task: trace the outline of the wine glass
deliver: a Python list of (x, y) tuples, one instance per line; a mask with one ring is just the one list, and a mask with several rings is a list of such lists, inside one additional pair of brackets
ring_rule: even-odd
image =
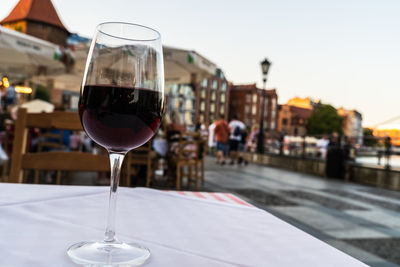
[(121, 165), (127, 152), (144, 144), (153, 136), (160, 124), (164, 107), (164, 72), (161, 36), (157, 31), (147, 27), (135, 24), (116, 22), (107, 22), (99, 25), (92, 41), (88, 56), (80, 94), (79, 111), (82, 125), (89, 137), (108, 151), (111, 165), (110, 191), (107, 224), (104, 241), (95, 242), (81, 242), (73, 245), (68, 249), (67, 254), (75, 263), (93, 266), (122, 266), (139, 265), (145, 262), (150, 256), (150, 250), (139, 245), (120, 242), (115, 236), (115, 220), (117, 193)]

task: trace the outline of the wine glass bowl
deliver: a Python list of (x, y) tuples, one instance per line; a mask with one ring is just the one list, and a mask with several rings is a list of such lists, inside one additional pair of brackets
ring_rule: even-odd
[(90, 138), (108, 151), (110, 158), (111, 168), (110, 191), (107, 224), (104, 240), (99, 242), (81, 242), (71, 246), (67, 252), (70, 257), (75, 263), (93, 266), (122, 266), (139, 265), (146, 261), (150, 255), (149, 250), (139, 245), (120, 242), (115, 238), (115, 225), (116, 203), (120, 169), (125, 155), (129, 150), (137, 148), (147, 142), (155, 133), (161, 122), (164, 106), (164, 70), (161, 37), (158, 32), (150, 28), (135, 24), (116, 22), (107, 22), (98, 26), (90, 47), (81, 89), (79, 104), (79, 113), (83, 128)]

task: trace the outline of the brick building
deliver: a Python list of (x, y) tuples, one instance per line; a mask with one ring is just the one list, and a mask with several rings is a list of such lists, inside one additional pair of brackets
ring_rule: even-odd
[(0, 23), (3, 26), (38, 38), (57, 44), (61, 46), (65, 46), (69, 33), (61, 21), (51, 1), (52, 0), (20, 0), (7, 17), (3, 19)]
[(228, 82), (225, 77), (221, 70), (217, 69), (216, 75), (204, 79), (201, 83), (197, 85), (196, 90), (196, 111), (195, 115), (196, 121), (200, 121), (205, 123), (210, 124), (219, 117), (221, 117), (228, 120), (229, 110), (229, 89)]
[(337, 109), (337, 114), (343, 118), (342, 126), (344, 135), (350, 137), (354, 140), (356, 144), (362, 144), (363, 135), (362, 120), (362, 114), (355, 110), (347, 110), (341, 107), (342, 108)]
[(284, 135), (297, 136), (302, 136), (306, 134), (306, 120), (311, 116), (312, 110), (311, 108), (304, 108), (287, 104), (283, 105), (279, 105), (279, 114), (278, 125), (277, 130)]
[[(229, 109), (230, 119), (235, 113), (238, 117), (242, 121), (249, 127), (260, 124), (262, 103), (262, 99), (264, 94), (264, 90), (257, 88), (255, 82), (254, 84), (240, 85), (235, 85), (231, 86), (230, 93)], [(278, 107), (277, 103), (278, 97), (275, 89), (270, 90), (265, 90), (265, 97), (264, 124), (264, 129), (266, 133), (266, 137), (271, 136), (269, 137), (275, 136), (278, 119)]]

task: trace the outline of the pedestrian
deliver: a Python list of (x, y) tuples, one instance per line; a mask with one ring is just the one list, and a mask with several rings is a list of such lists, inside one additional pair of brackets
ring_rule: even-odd
[(208, 135), (208, 144), (209, 150), (212, 155), (214, 155), (216, 146), (216, 142), (215, 138), (214, 131), (216, 125), (215, 124), (215, 120), (210, 126), (209, 124), (208, 130), (209, 134)]
[(259, 126), (257, 125), (253, 125), (251, 129), (251, 131), (249, 136), (247, 139), (246, 147), (246, 151), (255, 152), (256, 150), (257, 141), (259, 132)]
[(247, 165), (248, 163), (246, 147), (248, 136), (248, 132), (246, 127), (242, 129), (241, 134), (241, 139), (239, 143), (239, 155), (238, 164), (244, 163), (244, 165)]
[(386, 163), (385, 167), (386, 169), (390, 169), (390, 157), (392, 153), (391, 150), (392, 146), (391, 141), (391, 137), (387, 136), (385, 139), (384, 143), (385, 147), (384, 156), (385, 154)]
[(344, 159), (344, 154), (343, 150), (341, 146), (341, 139), (337, 133), (333, 133), (333, 134), (329, 143), (327, 152), (326, 161), (326, 176), (330, 178), (336, 178), (343, 179), (344, 177), (344, 173), (345, 169), (344, 164), (345, 160)]
[(227, 152), (229, 136), (230, 131), (228, 123), (222, 118), (220, 118), (215, 124), (214, 132), (216, 143), (217, 141), (217, 160), (216, 162), (222, 165), (226, 164), (225, 163), (225, 157), (228, 153)]
[(234, 114), (229, 124), (230, 133), (229, 140), (229, 150), (231, 162), (230, 163), (232, 166), (237, 160), (238, 162), (238, 158), (239, 144), (241, 140), (241, 135), (242, 131), (245, 127), (244, 123), (239, 120), (237, 115), (235, 114)]

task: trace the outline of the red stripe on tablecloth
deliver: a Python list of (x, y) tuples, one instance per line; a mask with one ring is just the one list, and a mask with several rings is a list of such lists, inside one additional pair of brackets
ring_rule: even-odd
[(192, 192), (196, 197), (206, 199), (206, 197), (204, 195), (199, 192)]
[(213, 192), (211, 192), (207, 193), (217, 200), (224, 202), (226, 202), (226, 200), (220, 197), (220, 196)]
[(176, 191), (177, 193), (182, 195), (186, 195), (187, 194), (183, 191)]
[(224, 195), (236, 203), (242, 205), (252, 207), (252, 205), (250, 205), (250, 204), (246, 202), (231, 194), (228, 193)]

